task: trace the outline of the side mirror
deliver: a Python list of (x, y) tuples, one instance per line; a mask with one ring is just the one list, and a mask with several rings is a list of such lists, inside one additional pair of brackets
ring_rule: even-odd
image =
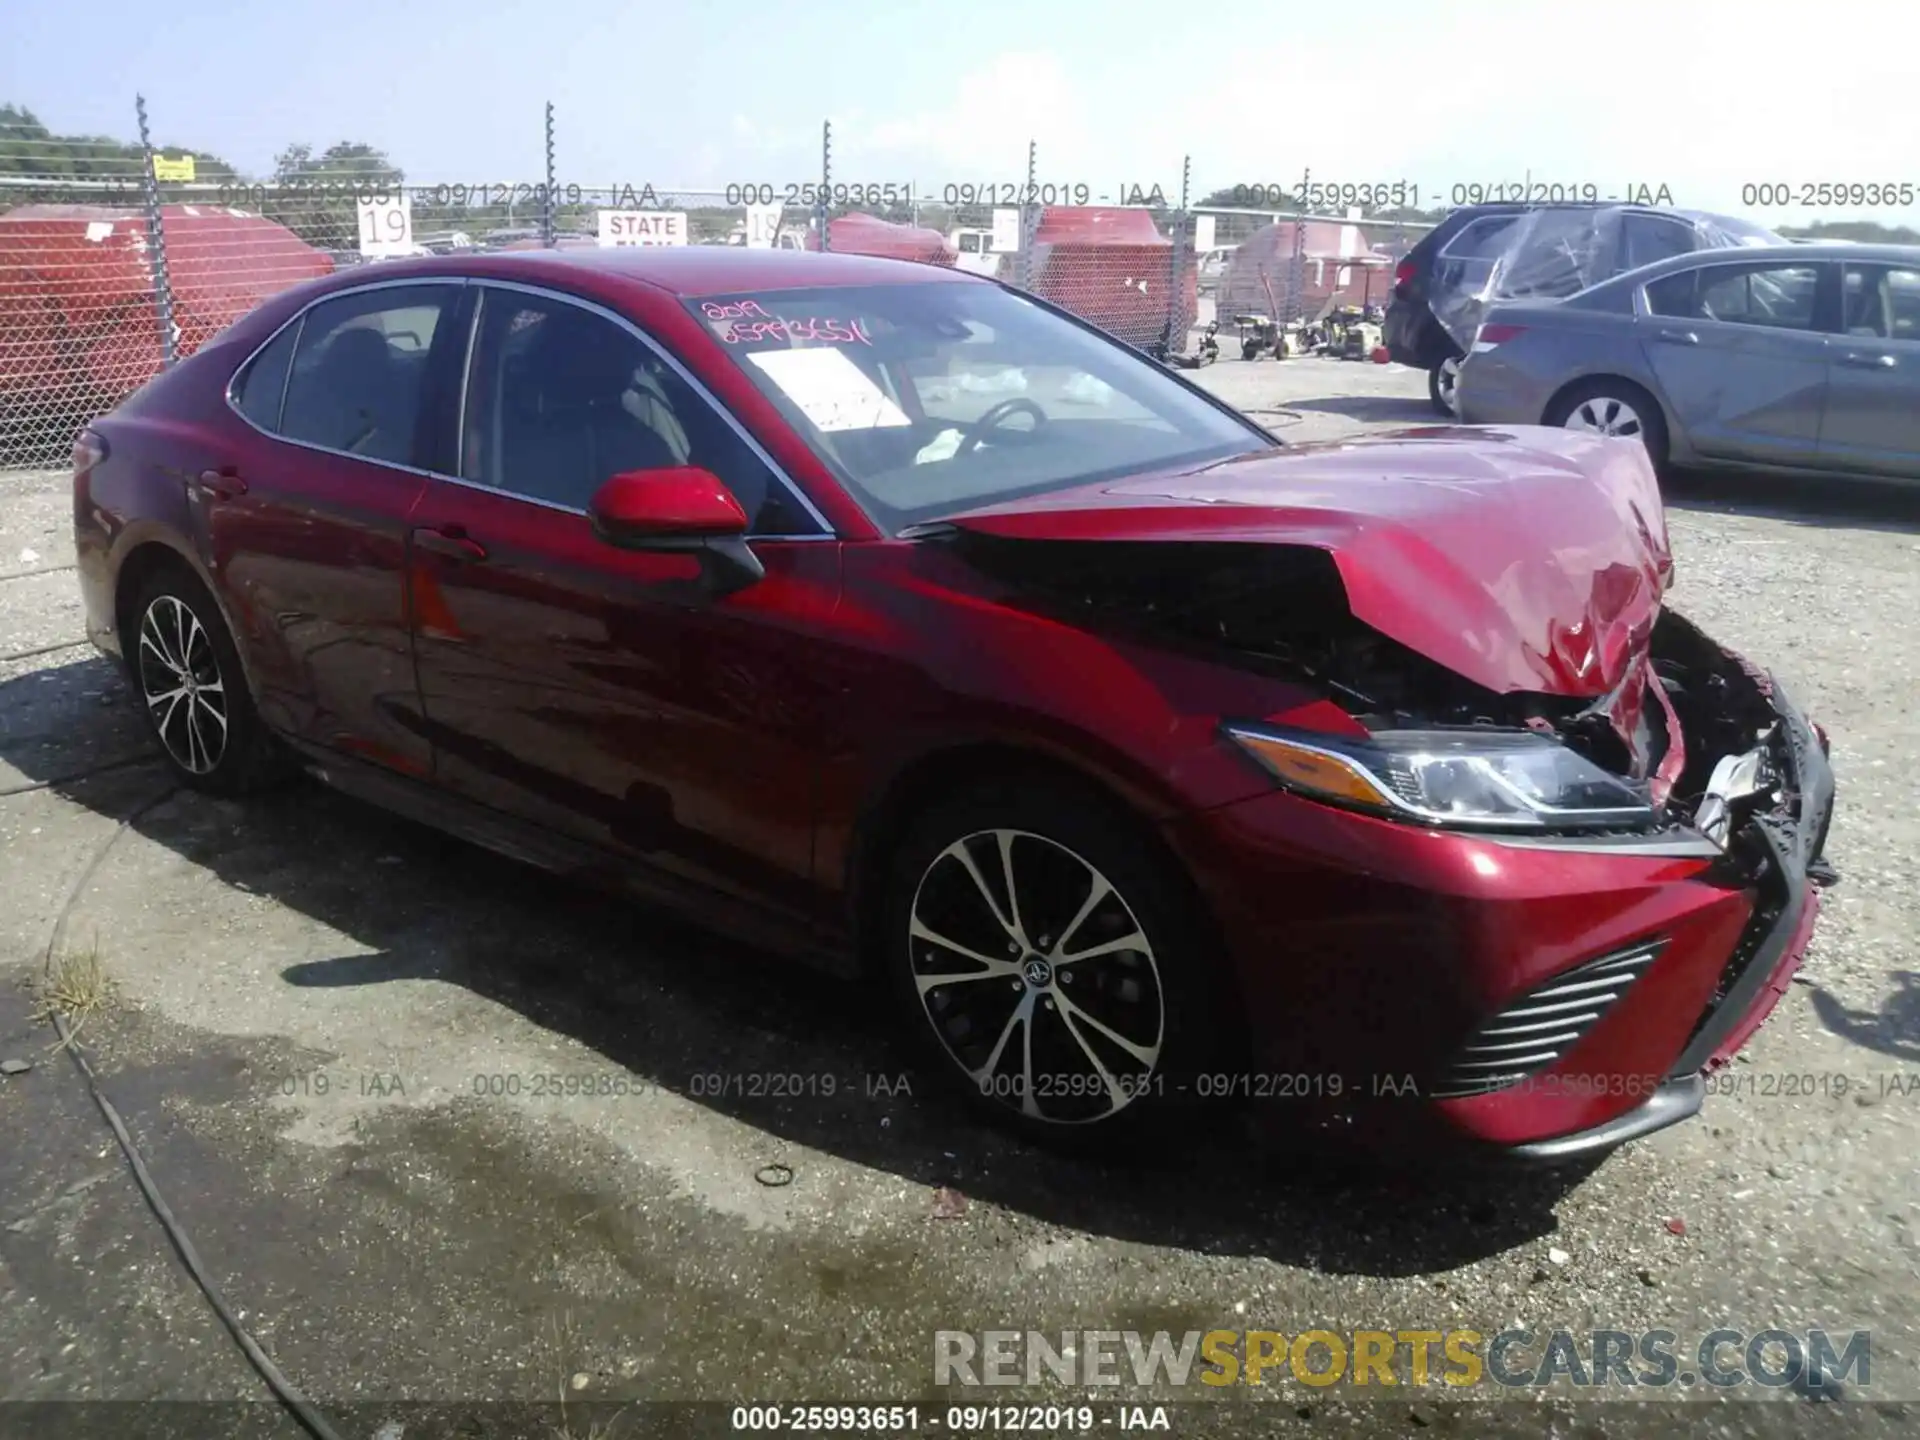
[(742, 506), (716, 475), (699, 467), (683, 466), (618, 473), (605, 482), (589, 501), (588, 514), (596, 536), (609, 545), (638, 552), (694, 554), (700, 560), (703, 585), (711, 593), (727, 595), (763, 579), (765, 569), (744, 540), (750, 522)]

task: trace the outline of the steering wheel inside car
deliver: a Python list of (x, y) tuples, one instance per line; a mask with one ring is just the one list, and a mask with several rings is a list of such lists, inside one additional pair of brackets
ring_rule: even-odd
[(1044, 410), (1032, 400), (1022, 397), (1015, 397), (996, 403), (980, 416), (967, 430), (954, 449), (955, 456), (968, 453), (976, 448), (1006, 419), (1016, 413), (1027, 412), (1034, 417), (1035, 424), (1032, 430), (1008, 432), (1010, 437), (1016, 435), (1031, 437), (1048, 423), (1049, 418)]

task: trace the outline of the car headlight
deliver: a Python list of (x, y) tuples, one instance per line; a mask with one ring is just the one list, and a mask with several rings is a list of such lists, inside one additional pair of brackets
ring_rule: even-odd
[(1283, 787), (1311, 798), (1375, 812), (1391, 818), (1436, 826), (1536, 831), (1650, 824), (1655, 817), (1645, 788), (1607, 772), (1552, 738), (1523, 731), (1434, 730), (1380, 732), (1363, 739), (1229, 723), (1223, 732), (1267, 769)]

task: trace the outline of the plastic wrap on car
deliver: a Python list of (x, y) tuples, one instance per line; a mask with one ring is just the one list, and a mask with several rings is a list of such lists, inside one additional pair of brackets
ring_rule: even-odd
[[(1475, 246), (1471, 256), (1449, 255), (1450, 241), (1437, 258), (1428, 306), (1462, 353), (1468, 352), (1486, 310), (1500, 302), (1564, 299), (1622, 272), (1626, 217), (1649, 213), (1640, 207), (1602, 206), (1573, 208), (1545, 208), (1517, 213), (1491, 244)], [(1755, 243), (1760, 232), (1699, 213), (1669, 214), (1693, 228), (1699, 249), (1731, 248)]]

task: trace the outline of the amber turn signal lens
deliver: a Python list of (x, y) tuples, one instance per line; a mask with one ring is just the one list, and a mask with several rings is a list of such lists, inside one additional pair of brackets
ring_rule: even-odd
[(1391, 800), (1363, 770), (1344, 758), (1308, 746), (1257, 733), (1237, 730), (1231, 732), (1235, 740), (1264, 763), (1286, 785), (1314, 794), (1341, 801), (1375, 807), (1391, 804)]

